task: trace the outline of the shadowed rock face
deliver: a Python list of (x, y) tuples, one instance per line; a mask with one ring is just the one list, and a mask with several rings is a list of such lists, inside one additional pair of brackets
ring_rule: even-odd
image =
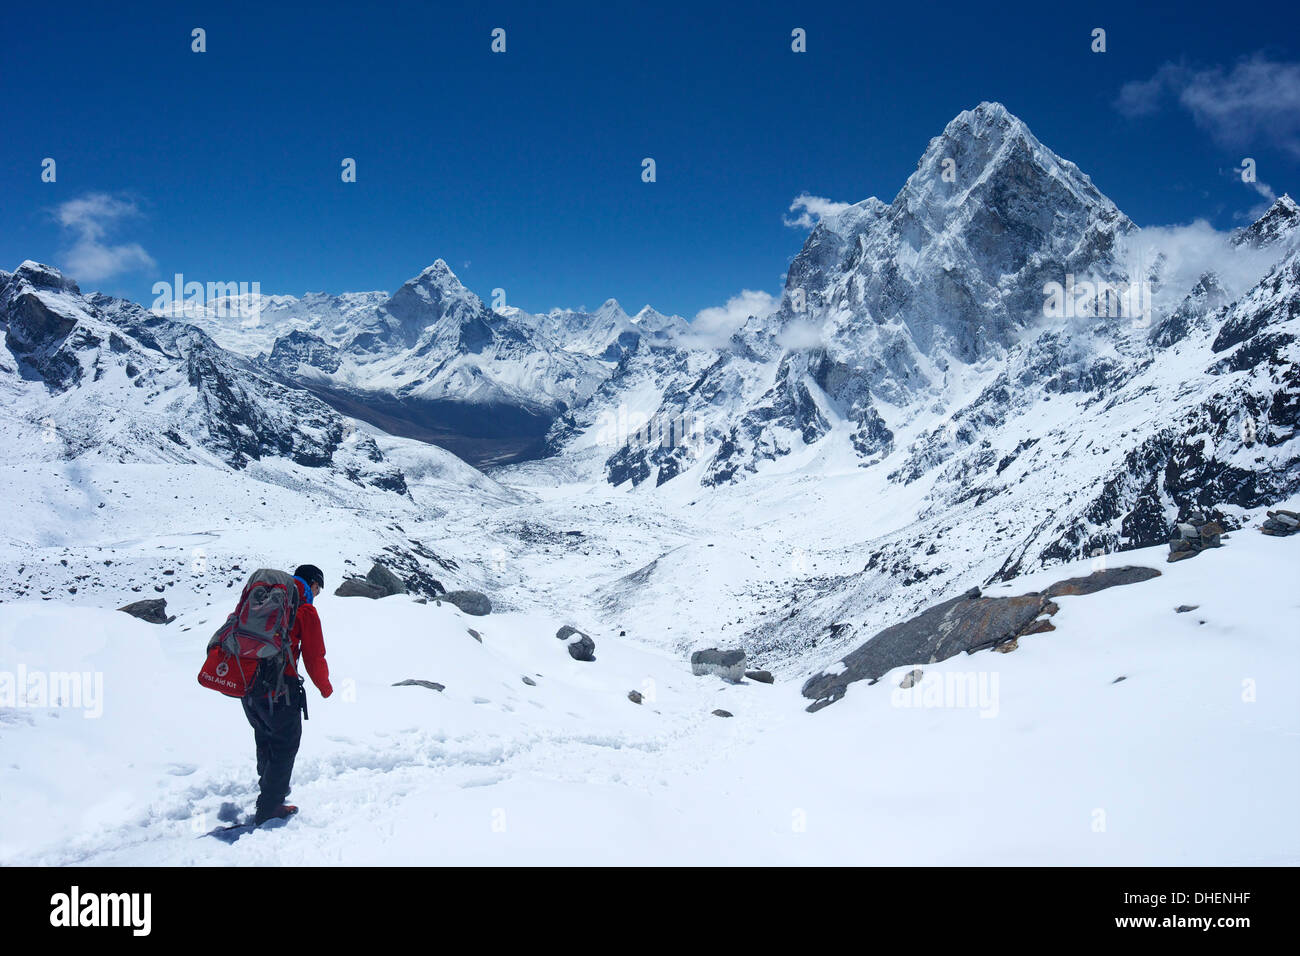
[(824, 672), (809, 679), (801, 689), (804, 696), (815, 701), (806, 709), (811, 713), (842, 698), (850, 683), (865, 679), (874, 682), (897, 666), (939, 662), (961, 653), (996, 647), (1023, 635), (1045, 630), (1035, 619), (1058, 610), (1049, 598), (1061, 595), (1086, 595), (1114, 586), (1145, 581), (1161, 573), (1150, 568), (1124, 567), (1095, 572), (1088, 576), (1064, 580), (1049, 587), (1045, 593), (1032, 592), (1014, 597), (983, 597), (977, 589), (932, 607), (913, 618), (884, 629), (842, 659), (835, 672)]

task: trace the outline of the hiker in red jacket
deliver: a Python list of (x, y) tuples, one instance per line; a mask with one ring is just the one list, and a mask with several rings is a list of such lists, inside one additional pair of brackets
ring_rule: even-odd
[(289, 792), (293, 766), (300, 743), (303, 717), (306, 713), (305, 685), (296, 668), (300, 654), (309, 677), (325, 699), (332, 694), (320, 621), (313, 602), (324, 587), (323, 573), (315, 565), (302, 565), (293, 573), (299, 593), (299, 606), (290, 636), (292, 660), (285, 665), (283, 689), (277, 693), (278, 675), (258, 674), (253, 687), (242, 701), (246, 715), (254, 730), (260, 791), (254, 821), (257, 826), (270, 819), (292, 815), (298, 808), (283, 803)]

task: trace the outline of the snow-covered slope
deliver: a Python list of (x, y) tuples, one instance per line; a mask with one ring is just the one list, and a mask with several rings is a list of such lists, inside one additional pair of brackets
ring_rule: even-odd
[[(596, 662), (574, 662), (552, 634), (567, 618), (554, 613), (467, 618), (449, 605), (417, 605), (403, 598), (321, 600), (335, 697), (312, 697), (291, 795), (303, 810), (285, 829), (255, 833), (229, 847), (201, 835), (221, 822), (223, 804), (246, 811), (256, 796), (252, 736), (237, 703), (198, 688), (193, 678), (221, 605), (187, 612), (164, 630), (111, 611), (23, 602), (0, 605), (0, 657), (9, 669), (21, 664), (33, 693), (55, 679), (60, 707), (47, 697), (0, 709), (6, 813), (0, 816), (0, 863), (144, 865), (280, 864), (900, 864), (1293, 865), (1300, 862), (1300, 828), (1289, 806), (1300, 780), (1300, 722), (1290, 690), (1300, 672), (1300, 648), (1295, 639), (1297, 543), (1249, 531), (1189, 562), (1166, 566), (1161, 550), (1133, 552), (1126, 561), (1163, 570), (1153, 581), (1060, 601), (1056, 631), (1025, 638), (1013, 654), (986, 652), (928, 665), (916, 689), (898, 690), (904, 667), (819, 714), (804, 713), (796, 681), (732, 685), (691, 675), (684, 661), (595, 629)], [(1044, 585), (1042, 575), (1008, 583), (1010, 594)], [(438, 682), (446, 689), (392, 685), (407, 678)], [(310, 553), (316, 540), (304, 536), (294, 548)]]

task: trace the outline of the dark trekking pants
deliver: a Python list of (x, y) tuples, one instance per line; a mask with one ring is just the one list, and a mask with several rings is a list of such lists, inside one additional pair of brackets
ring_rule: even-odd
[(297, 679), (289, 678), (285, 692), (273, 700), (267, 692), (251, 693), (242, 699), (245, 714), (254, 730), (260, 793), (256, 806), (255, 823), (259, 824), (275, 816), (288, 795), (293, 768), (302, 733), (302, 700), (304, 692)]

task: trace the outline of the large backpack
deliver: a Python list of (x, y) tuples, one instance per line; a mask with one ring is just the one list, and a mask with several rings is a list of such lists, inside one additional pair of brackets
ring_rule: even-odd
[[(290, 636), (299, 606), (299, 592), (293, 576), (283, 571), (260, 568), (250, 576), (236, 608), (208, 642), (206, 660), (198, 676), (199, 684), (232, 697), (243, 698), (256, 689), (259, 693), (264, 689), (276, 696), (285, 688), (285, 670), (291, 655)], [(272, 686), (264, 686), (272, 677), (277, 682)]]

